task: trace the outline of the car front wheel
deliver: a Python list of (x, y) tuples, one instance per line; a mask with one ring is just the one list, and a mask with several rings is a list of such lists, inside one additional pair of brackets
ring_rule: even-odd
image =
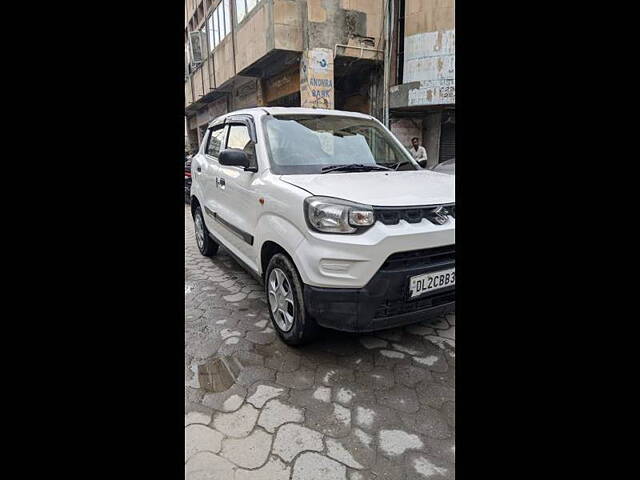
[(278, 253), (272, 257), (268, 265), (265, 276), (265, 288), (268, 300), (270, 316), (275, 330), (283, 341), (290, 345), (301, 345), (314, 340), (319, 332), (319, 328), (316, 322), (306, 311), (303, 294), (303, 285), (295, 266), (289, 258), (283, 254)]

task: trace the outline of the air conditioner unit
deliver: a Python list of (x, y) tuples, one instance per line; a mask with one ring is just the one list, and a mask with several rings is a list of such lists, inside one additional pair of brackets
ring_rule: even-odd
[(192, 68), (194, 68), (202, 63), (204, 60), (206, 48), (206, 36), (204, 32), (196, 31), (198, 32), (189, 32), (189, 43), (191, 58), (191, 62)]

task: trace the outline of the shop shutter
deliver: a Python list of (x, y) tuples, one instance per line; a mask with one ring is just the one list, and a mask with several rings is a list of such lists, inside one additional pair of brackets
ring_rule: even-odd
[(441, 126), (440, 151), (439, 154), (439, 162), (443, 162), (450, 159), (455, 157), (455, 123), (443, 123)]

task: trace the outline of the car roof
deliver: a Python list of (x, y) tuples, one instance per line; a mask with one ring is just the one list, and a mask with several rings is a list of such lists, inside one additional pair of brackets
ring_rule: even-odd
[(365, 114), (358, 112), (323, 109), (317, 109), (297, 107), (255, 107), (251, 108), (243, 109), (224, 114), (213, 120), (209, 125), (216, 123), (230, 116), (237, 115), (251, 115), (254, 117), (260, 117), (266, 115), (327, 115), (346, 116), (359, 118), (374, 119), (371, 115)]

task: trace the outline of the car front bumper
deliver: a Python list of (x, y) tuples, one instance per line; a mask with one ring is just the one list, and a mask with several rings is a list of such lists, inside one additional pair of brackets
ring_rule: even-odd
[(333, 289), (364, 289), (382, 267), (385, 260), (393, 254), (421, 249), (435, 248), (455, 244), (455, 219), (451, 217), (445, 225), (435, 225), (425, 219), (419, 223), (411, 224), (403, 221), (396, 225), (385, 225), (379, 222), (362, 234), (344, 235), (309, 232), (292, 253), (293, 259), (305, 284), (310, 286)]
[(307, 310), (321, 326), (343, 331), (356, 332), (366, 332), (401, 326), (421, 321), (436, 316), (455, 311), (455, 286), (446, 287), (413, 299), (409, 298), (409, 278), (415, 275), (443, 270), (455, 267), (455, 245), (397, 253), (389, 257), (366, 285), (361, 288), (327, 288), (304, 285), (304, 297)]

